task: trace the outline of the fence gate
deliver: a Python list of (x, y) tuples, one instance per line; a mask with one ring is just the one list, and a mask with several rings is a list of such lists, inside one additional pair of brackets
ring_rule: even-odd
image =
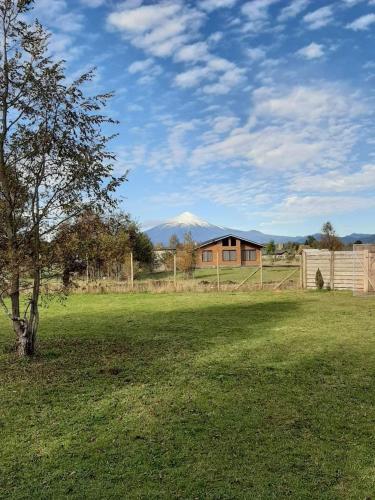
[(363, 273), (363, 286), (361, 287), (360, 285), (354, 288), (354, 293), (359, 294), (375, 294), (375, 245), (371, 244), (366, 245), (353, 245), (353, 252), (355, 256), (355, 261), (354, 272), (355, 274), (359, 268), (359, 273)]
[(320, 269), (324, 282), (324, 287), (336, 290), (351, 290), (357, 294), (362, 294), (375, 293), (375, 245), (354, 245), (353, 251), (339, 251), (333, 252), (325, 250), (304, 250), (302, 258), (301, 271), (301, 277), (302, 287), (308, 289), (316, 289), (315, 279), (317, 270)]

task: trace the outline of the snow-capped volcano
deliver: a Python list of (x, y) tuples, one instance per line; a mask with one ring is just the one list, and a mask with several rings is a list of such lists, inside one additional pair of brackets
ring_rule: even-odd
[(184, 212), (178, 216), (150, 229), (145, 232), (151, 239), (154, 244), (160, 243), (168, 247), (171, 237), (175, 235), (182, 243), (187, 233), (191, 233), (193, 240), (197, 242), (201, 242), (218, 236), (225, 235), (228, 231), (221, 227), (213, 225), (206, 221), (189, 212)]
[[(267, 234), (254, 230), (245, 231), (222, 227), (211, 224), (189, 212), (184, 212), (178, 216), (162, 224), (156, 226), (146, 231), (146, 233), (154, 244), (162, 244), (168, 248), (171, 237), (175, 235), (182, 243), (186, 234), (190, 232), (194, 241), (200, 243), (210, 239), (231, 234), (248, 239), (261, 244), (265, 244), (272, 240), (276, 243), (297, 242), (302, 244), (306, 240), (307, 236), (299, 236), (293, 237)], [(344, 243), (350, 244), (357, 240), (361, 240), (365, 243), (375, 242), (375, 235), (359, 234), (353, 234), (342, 238)], [(321, 235), (318, 233), (313, 236), (319, 240)]]
[(183, 212), (183, 213), (176, 217), (167, 221), (164, 225), (170, 225), (174, 226), (178, 225), (183, 226), (193, 226), (206, 227), (210, 227), (211, 224), (195, 215), (189, 212)]

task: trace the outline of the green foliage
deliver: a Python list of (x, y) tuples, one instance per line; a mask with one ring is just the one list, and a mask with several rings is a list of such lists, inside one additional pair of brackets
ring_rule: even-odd
[(137, 228), (136, 235), (133, 245), (133, 250), (136, 261), (139, 262), (142, 267), (151, 269), (154, 265), (155, 261), (154, 250), (153, 244), (148, 236)]
[(266, 253), (269, 255), (274, 255), (276, 251), (276, 246), (274, 240), (271, 240), (266, 246)]
[(305, 242), (305, 245), (307, 245), (311, 247), (312, 248), (318, 248), (319, 244), (318, 240), (313, 236), (311, 235), (309, 236), (308, 236)]
[(0, 394), (1, 408), (0, 431), (0, 496), (5, 499), (157, 498), (216, 499), (363, 499), (372, 497), (375, 488), (373, 471), (375, 403), (375, 354), (373, 302), (338, 292), (330, 294), (290, 292), (278, 293), (257, 293), (75, 296), (68, 299), (68, 308), (53, 303), (45, 314), (40, 333), (40, 356), (33, 362), (21, 363), (8, 351), (13, 339), (4, 319), (0, 317)]
[(322, 290), (324, 286), (324, 280), (321, 272), (319, 268), (318, 268), (316, 272), (315, 280), (316, 286), (318, 290)]
[(151, 270), (154, 263), (154, 249), (150, 240), (131, 219), (129, 215), (119, 212), (106, 217), (92, 211), (86, 211), (73, 220), (60, 226), (55, 238), (51, 243), (55, 256), (55, 262), (59, 263), (63, 272), (64, 282), (69, 281), (72, 273), (77, 272), (81, 274), (89, 268), (90, 277), (99, 278), (103, 275), (110, 278), (120, 279), (130, 272), (130, 253), (133, 252), (133, 257), (138, 270)]

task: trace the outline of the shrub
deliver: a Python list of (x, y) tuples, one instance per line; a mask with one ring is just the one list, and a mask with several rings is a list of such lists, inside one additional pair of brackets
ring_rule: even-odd
[(324, 280), (321, 272), (319, 268), (318, 269), (316, 273), (315, 280), (315, 281), (317, 289), (322, 290), (324, 286)]

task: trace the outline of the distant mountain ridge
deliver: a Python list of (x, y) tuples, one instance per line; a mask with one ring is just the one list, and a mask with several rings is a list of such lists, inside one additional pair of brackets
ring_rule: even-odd
[[(171, 236), (176, 235), (180, 241), (183, 241), (185, 234), (190, 232), (194, 241), (201, 242), (228, 234), (233, 234), (239, 237), (242, 237), (261, 244), (266, 244), (273, 239), (277, 243), (285, 243), (289, 242), (304, 243), (308, 235), (294, 237), (268, 234), (255, 230), (246, 231), (218, 226), (211, 224), (189, 212), (185, 212), (180, 215), (172, 219), (147, 230), (145, 232), (150, 238), (153, 244), (161, 244), (168, 247)], [(353, 233), (340, 239), (346, 244), (351, 244), (360, 239), (364, 243), (375, 243), (375, 234), (365, 234)], [(317, 233), (313, 235), (316, 239), (321, 239), (321, 234)]]

